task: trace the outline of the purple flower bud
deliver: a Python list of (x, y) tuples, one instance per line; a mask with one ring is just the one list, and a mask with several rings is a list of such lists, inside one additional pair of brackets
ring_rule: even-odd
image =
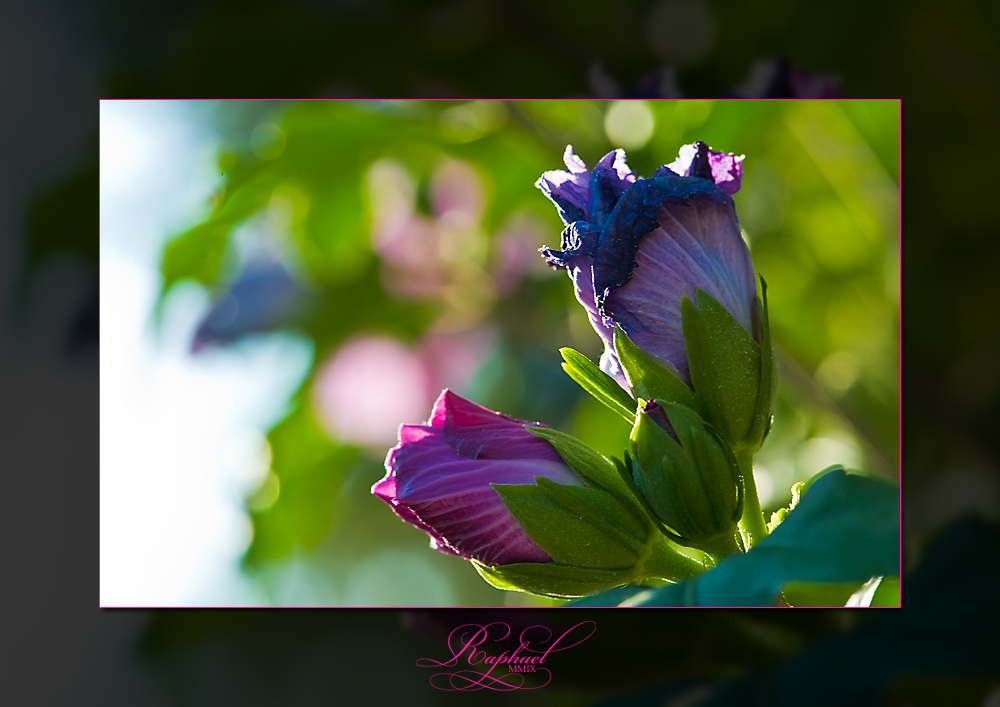
[(372, 493), (388, 503), (399, 517), (426, 532), (433, 548), (490, 566), (529, 562), (551, 562), (552, 558), (534, 543), (508, 510), (490, 484), (534, 484), (536, 477), (544, 477), (561, 484), (583, 486), (583, 482), (567, 465), (549, 442), (528, 432), (523, 426), (529, 423), (483, 408), (445, 389), (435, 403), (430, 418), (425, 425), (404, 425), (400, 428), (398, 445), (390, 450), (385, 462), (386, 476), (372, 487)]
[[(742, 238), (731, 195), (740, 188), (743, 157), (710, 151), (702, 141), (682, 147), (677, 161), (658, 168), (651, 179), (636, 179), (629, 170), (627, 183), (620, 193), (608, 188), (598, 194), (599, 179), (597, 166), (590, 176), (590, 192), (583, 190), (585, 167), (567, 147), (567, 165), (574, 159), (573, 173), (547, 172), (537, 184), (555, 204), (567, 225), (562, 234), (561, 250), (540, 249), (549, 264), (566, 269), (574, 284), (576, 296), (587, 311), (594, 328), (606, 344), (600, 367), (629, 391), (614, 350), (613, 327), (619, 324), (634, 342), (690, 383), (680, 308), (682, 296), (693, 300), (699, 288), (721, 303), (751, 335), (754, 331), (755, 280), (748, 249)], [(618, 150), (605, 156), (599, 165), (612, 159), (624, 169), (624, 154)], [(590, 211), (560, 206), (582, 203), (589, 197)]]

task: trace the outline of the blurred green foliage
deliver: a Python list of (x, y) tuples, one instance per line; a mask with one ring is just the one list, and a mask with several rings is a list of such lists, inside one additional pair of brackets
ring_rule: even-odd
[[(466, 324), (487, 323), (498, 332), (495, 349), (461, 393), (486, 406), (573, 432), (606, 454), (619, 454), (627, 439), (629, 426), (580, 391), (560, 369), (558, 348), (569, 345), (596, 360), (602, 349), (566, 278), (529, 268), (513, 291), (477, 287), (503, 262), (499, 236), (514, 216), (534, 218), (543, 244), (558, 245), (561, 224), (553, 207), (533, 185), (543, 171), (561, 168), (562, 149), (569, 143), (590, 166), (611, 148), (606, 123), (609, 101), (478, 102), (335, 102), (269, 103), (266, 115), (242, 142), (227, 145), (219, 157), (220, 187), (211, 198), (211, 215), (168, 243), (162, 262), (164, 296), (179, 280), (194, 280), (212, 288), (224, 286), (238, 267), (240, 227), (266, 217), (319, 292), (319, 304), (298, 330), (315, 343), (314, 369), (293, 401), (290, 414), (269, 433), (273, 470), (261, 491), (247, 502), (255, 532), (244, 562), (256, 572), (305, 549), (335, 576), (349, 574), (362, 544), (369, 554), (405, 547), (441, 569), (454, 589), (453, 602), (484, 604), (524, 600), (487, 588), (464, 562), (427, 551), (424, 536), (401, 523), (368, 493), (385, 450), (363, 449), (335, 436), (318, 422), (311, 393), (322, 363), (346, 340), (361, 332), (379, 332), (413, 344), (438, 321), (457, 318)], [(734, 198), (756, 268), (768, 281), (772, 332), (779, 354), (781, 377), (773, 430), (758, 459), (763, 505), (771, 510), (788, 503), (790, 485), (835, 462), (896, 478), (899, 459), (899, 101), (656, 101), (647, 103), (655, 128), (647, 144), (628, 150), (628, 165), (642, 176), (675, 159), (680, 145), (701, 139), (714, 149), (745, 154), (743, 188)], [(393, 270), (373, 249), (370, 169), (380, 160), (403, 166), (417, 182), (415, 208), (428, 216), (427, 195), (436, 171), (447, 158), (469, 164), (484, 184), (481, 244), (456, 260), (455, 291), (432, 297), (407, 298), (385, 286)], [(260, 103), (224, 104), (218, 110), (262, 116)]]

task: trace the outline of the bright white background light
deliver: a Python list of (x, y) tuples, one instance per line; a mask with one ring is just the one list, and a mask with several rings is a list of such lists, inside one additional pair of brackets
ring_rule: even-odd
[(257, 337), (232, 348), (193, 357), (187, 352), (192, 332), (208, 303), (208, 294), (194, 286), (182, 286), (168, 299), (161, 327), (154, 326), (151, 317), (159, 284), (158, 261), (166, 240), (205, 215), (207, 198), (218, 180), (211, 133), (199, 124), (209, 105), (172, 102), (103, 101), (101, 105), (101, 363), (101, 536), (101, 606), (173, 606), (267, 604), (267, 598), (239, 572), (238, 559), (251, 541), (251, 527), (241, 502), (266, 475), (267, 449), (261, 432), (279, 419), (288, 398), (303, 380), (311, 361), (311, 346), (303, 340), (279, 334)]

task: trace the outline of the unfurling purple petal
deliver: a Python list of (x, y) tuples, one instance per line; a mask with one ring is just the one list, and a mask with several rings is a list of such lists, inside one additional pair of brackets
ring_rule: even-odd
[(711, 166), (713, 182), (729, 195), (733, 195), (740, 189), (742, 177), (742, 162), (745, 157), (721, 153), (710, 153), (709, 160)]
[(576, 221), (588, 221), (600, 226), (624, 191), (635, 181), (635, 176), (626, 164), (624, 151), (620, 149), (607, 153), (597, 164), (592, 171), (587, 170), (585, 163), (573, 153), (572, 146), (567, 146), (564, 156), (564, 161), (569, 171), (560, 170), (546, 171), (535, 184), (556, 206), (563, 223), (570, 224)]
[(679, 443), (680, 441), (660, 403), (655, 401), (645, 401), (642, 407), (642, 411), (646, 414), (675, 441)]
[(441, 429), (445, 440), (458, 454), (472, 460), (487, 459), (509, 460), (538, 459), (562, 463), (562, 459), (549, 442), (526, 431), (523, 426), (526, 422), (482, 407), (445, 389), (434, 404), (428, 426)]
[(564, 156), (564, 161), (569, 171), (557, 170), (544, 172), (541, 178), (536, 182), (536, 186), (543, 191), (556, 206), (560, 216), (565, 223), (581, 220), (587, 220), (590, 198), (590, 174), (582, 160), (573, 154), (572, 146), (567, 146)]
[[(741, 187), (743, 155), (738, 157), (733, 154), (711, 151), (704, 142), (701, 141), (680, 147), (678, 159), (665, 167), (678, 176), (687, 177), (693, 176), (709, 179), (729, 195), (735, 194)], [(663, 166), (653, 176), (662, 176)]]
[(524, 429), (525, 422), (483, 408), (446, 390), (436, 402), (426, 425), (400, 427), (400, 443), (389, 452), (386, 461), (387, 475), (372, 487), (372, 492), (390, 505), (400, 518), (427, 532), (435, 549), (493, 566), (522, 562), (550, 562), (551, 558), (532, 541), (503, 503), (491, 484), (530, 484), (542, 476), (561, 484), (583, 485), (582, 480), (567, 466), (551, 444)]

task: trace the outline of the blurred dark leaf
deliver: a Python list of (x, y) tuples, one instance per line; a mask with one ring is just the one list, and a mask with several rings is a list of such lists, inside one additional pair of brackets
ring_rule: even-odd
[(99, 182), (98, 163), (96, 159), (40, 194), (29, 207), (25, 227), (25, 269), (29, 275), (49, 256), (60, 254), (74, 255), (96, 267), (98, 256), (99, 234)]
[[(752, 700), (743, 704), (799, 705), (805, 699), (815, 705), (884, 704), (886, 693), (899, 691), (901, 696), (910, 692), (906, 685), (937, 676), (941, 680), (935, 693), (954, 705), (943, 687), (956, 687), (970, 677), (1000, 683), (1000, 646), (994, 638), (1000, 627), (1000, 610), (995, 599), (996, 586), (1000, 583), (1000, 527), (969, 517), (947, 528), (927, 549), (919, 565), (905, 579), (903, 609), (865, 612), (851, 632), (818, 642), (791, 661), (774, 670), (728, 686), (706, 705), (729, 705), (737, 694)], [(850, 680), (836, 679), (849, 674)]]
[[(941, 532), (926, 549), (917, 567), (903, 579), (906, 589), (902, 609), (851, 610), (856, 622), (846, 631), (816, 639), (790, 660), (725, 682), (698, 681), (699, 705), (722, 707), (735, 704), (781, 707), (807, 704), (821, 707), (847, 705), (979, 705), (1000, 683), (1000, 647), (994, 638), (1000, 627), (1000, 610), (993, 596), (1000, 578), (1000, 527), (969, 516)], [(689, 672), (684, 678), (601, 702), (602, 707), (658, 705), (692, 685)], [(803, 617), (832, 613), (793, 611), (780, 614)]]

